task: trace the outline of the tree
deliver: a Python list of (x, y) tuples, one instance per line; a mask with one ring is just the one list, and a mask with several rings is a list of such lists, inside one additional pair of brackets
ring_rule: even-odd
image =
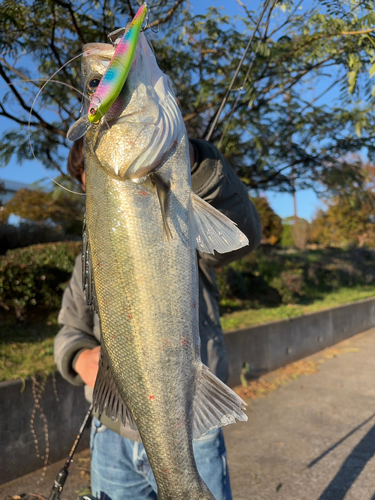
[(331, 201), (326, 211), (319, 210), (311, 225), (310, 241), (327, 247), (367, 246), (371, 248), (375, 248), (375, 218), (374, 205), (367, 200), (359, 201), (352, 197), (337, 197)]
[(4, 220), (3, 209), (3, 196), (5, 193), (4, 181), (0, 181), (0, 224), (2, 224)]
[(362, 163), (360, 156), (354, 158), (361, 166), (361, 174), (364, 180), (364, 190), (358, 190), (355, 185), (350, 187), (344, 194), (344, 196), (337, 196), (327, 202), (327, 210), (319, 210), (311, 224), (310, 241), (321, 245), (337, 247), (356, 246), (360, 247), (367, 246), (375, 249), (375, 165), (369, 162)]
[[(255, 34), (251, 48), (239, 72), (235, 87), (239, 91), (231, 93), (211, 139), (217, 144), (250, 188), (292, 190), (290, 170), (293, 165), (296, 188), (312, 187), (337, 192), (355, 181), (361, 189), (364, 181), (357, 163), (341, 160), (349, 153), (366, 148), (370, 159), (375, 159), (375, 146), (372, 139), (375, 133), (375, 93), (371, 79), (375, 69), (375, 1), (304, 1), (285, 0), (285, 2), (272, 2)], [(70, 124), (78, 118), (81, 97), (64, 84), (80, 88), (79, 58), (65, 66), (55, 78), (65, 85), (50, 83), (38, 98), (37, 105), (31, 108), (34, 97), (42, 82), (26, 83), (29, 78), (47, 78), (78, 53), (83, 42), (106, 41), (107, 33), (127, 22), (129, 15), (133, 15), (138, 5), (135, 0), (116, 0), (98, 1), (93, 4), (78, 0), (4, 0), (0, 7), (0, 76), (6, 84), (21, 80), (22, 86), (10, 86), (0, 104), (0, 115), (12, 121), (16, 128), (5, 132), (0, 140), (0, 162), (5, 165), (14, 154), (19, 161), (32, 157), (27, 138), (28, 116), (31, 111), (30, 132), (36, 155), (45, 166), (62, 171), (64, 152), (69, 145), (65, 137)], [(152, 9), (152, 24), (160, 23), (160, 33), (151, 34), (160, 66), (171, 77), (180, 100), (186, 125), (190, 134), (202, 138), (206, 136), (259, 16), (259, 12), (249, 11), (244, 5), (242, 19), (236, 21), (212, 6), (205, 15), (193, 15), (184, 0), (175, 0), (172, 4), (161, 0)], [(307, 94), (319, 78), (323, 90), (314, 98), (308, 99)], [(319, 96), (334, 91), (337, 98), (324, 102)], [(290, 99), (287, 104), (283, 97), (287, 91)]]
[(267, 198), (263, 197), (254, 197), (256, 198), (251, 198), (257, 210), (261, 220), (262, 226), (262, 238), (261, 243), (267, 243), (273, 245), (277, 244), (280, 240), (281, 235), (283, 228), (281, 222), (281, 218), (273, 211), (268, 202)]
[(83, 197), (74, 196), (64, 191), (55, 190), (51, 192), (47, 192), (40, 190), (32, 190), (24, 188), (16, 192), (13, 198), (5, 203), (2, 211), (4, 219), (8, 219), (9, 215), (13, 214), (17, 215), (28, 222), (34, 222), (60, 227), (67, 235), (76, 234), (81, 234), (82, 230), (83, 214)]

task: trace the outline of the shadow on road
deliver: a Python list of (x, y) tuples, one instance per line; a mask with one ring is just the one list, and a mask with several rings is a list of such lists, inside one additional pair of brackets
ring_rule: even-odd
[[(375, 454), (375, 424), (353, 449), (343, 463), (335, 476), (331, 481), (318, 500), (343, 500), (351, 486), (352, 486), (364, 468), (367, 463)], [(333, 448), (353, 433), (354, 430), (329, 449), (333, 449)], [(372, 499), (375, 500), (375, 494)], [(317, 459), (311, 463), (316, 462)]]
[(332, 451), (340, 445), (348, 438), (351, 436), (375, 417), (375, 413), (373, 413), (370, 417), (363, 421), (363, 422), (353, 429), (342, 438), (316, 458), (308, 464), (308, 468), (312, 468), (315, 465)]

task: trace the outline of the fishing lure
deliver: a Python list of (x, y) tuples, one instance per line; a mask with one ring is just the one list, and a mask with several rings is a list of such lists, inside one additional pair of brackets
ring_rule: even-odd
[(87, 113), (71, 126), (67, 134), (67, 138), (72, 141), (75, 141), (82, 137), (85, 133), (107, 113), (119, 95), (124, 85), (132, 64), (134, 57), (139, 36), (143, 22), (147, 12), (147, 5), (143, 4), (139, 9), (129, 27), (117, 45), (113, 56), (106, 71), (100, 81), (95, 92), (91, 98)]

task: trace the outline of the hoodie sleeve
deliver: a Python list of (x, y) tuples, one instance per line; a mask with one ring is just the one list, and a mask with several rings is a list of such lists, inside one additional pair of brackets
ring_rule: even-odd
[(90, 307), (86, 305), (85, 299), (81, 284), (82, 278), (82, 263), (81, 256), (77, 256), (75, 265), (70, 282), (63, 295), (62, 306), (58, 316), (58, 322), (61, 327), (54, 341), (54, 355), (58, 370), (67, 381), (75, 385), (79, 385), (83, 384), (82, 379), (74, 369), (75, 362), (79, 354), (86, 349), (91, 349), (99, 345), (99, 341), (94, 334), (94, 314)]
[(259, 216), (254, 205), (251, 201), (246, 187), (241, 181), (227, 161), (213, 145), (203, 140), (190, 139), (196, 152), (197, 160), (192, 168), (192, 186), (195, 193), (236, 223), (239, 228), (249, 239), (249, 245), (233, 252), (224, 254), (210, 254), (200, 253), (201, 259), (209, 266), (220, 267), (240, 258), (256, 249), (260, 244), (262, 228)]

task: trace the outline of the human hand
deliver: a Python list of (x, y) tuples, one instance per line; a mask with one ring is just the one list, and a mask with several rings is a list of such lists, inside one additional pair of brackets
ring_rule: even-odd
[(75, 370), (81, 377), (84, 383), (88, 385), (89, 387), (94, 388), (95, 382), (97, 376), (99, 365), (99, 361), (100, 345), (92, 349), (87, 349), (81, 352), (81, 354), (79, 355), (75, 364)]

